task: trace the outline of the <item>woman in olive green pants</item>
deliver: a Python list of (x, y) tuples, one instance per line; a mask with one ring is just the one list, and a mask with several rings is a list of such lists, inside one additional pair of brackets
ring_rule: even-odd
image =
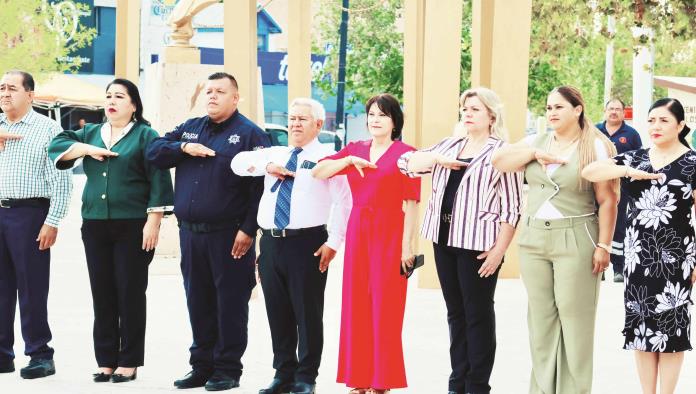
[(504, 172), (517, 171), (522, 167), (529, 186), (527, 209), (519, 225), (521, 231), (517, 240), (520, 252), (521, 274), (528, 293), (528, 320), (532, 367), (529, 393), (550, 394), (583, 394), (591, 392), (592, 377), (594, 327), (601, 272), (609, 265), (609, 254), (616, 216), (618, 193), (616, 182), (602, 182), (591, 184), (579, 177), (584, 166), (595, 160), (613, 156), (616, 150), (609, 140), (600, 133), (584, 115), (584, 103), (580, 94), (575, 88), (564, 86), (553, 90), (547, 98), (547, 118), (554, 132), (530, 136), (513, 145), (499, 149), (493, 156), (492, 163), (497, 169)]

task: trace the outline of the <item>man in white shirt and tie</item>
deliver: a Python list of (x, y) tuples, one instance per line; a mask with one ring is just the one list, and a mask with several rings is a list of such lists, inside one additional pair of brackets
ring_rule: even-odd
[(320, 143), (317, 137), (325, 120), (325, 110), (318, 101), (307, 98), (296, 98), (291, 104), (289, 110), (289, 147), (278, 146), (237, 154), (231, 164), (233, 171), (240, 176), (265, 176), (264, 192), (259, 205), (258, 222), (262, 232), (260, 243), (259, 274), (264, 295), (273, 344), (275, 377), (268, 388), (260, 390), (259, 394), (301, 393), (314, 394), (323, 345), (323, 326), (324, 292), (329, 264), (345, 238), (346, 227), (352, 204), (348, 183), (343, 175), (322, 181), (311, 176), (311, 170), (319, 160), (334, 153), (333, 149)]

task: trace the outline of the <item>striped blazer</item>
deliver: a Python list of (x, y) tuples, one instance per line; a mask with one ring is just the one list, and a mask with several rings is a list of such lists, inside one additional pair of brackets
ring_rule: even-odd
[[(500, 222), (506, 222), (514, 227), (519, 220), (522, 194), (523, 172), (502, 173), (492, 166), (491, 159), (493, 152), (505, 143), (501, 140), (490, 136), (485, 145), (467, 168), (457, 191), (452, 211), (452, 219), (448, 239), (449, 246), (479, 251), (487, 251), (492, 248), (500, 230)], [(439, 236), (441, 207), (447, 182), (451, 171), (437, 164), (428, 171), (416, 173), (408, 171), (408, 163), (413, 152), (407, 152), (398, 159), (398, 166), (401, 172), (411, 177), (417, 177), (433, 172), (432, 193), (427, 206), (421, 231), (421, 236), (436, 243)], [(436, 152), (454, 159), (470, 140), (466, 137), (448, 137), (432, 147), (419, 151), (424, 152)]]

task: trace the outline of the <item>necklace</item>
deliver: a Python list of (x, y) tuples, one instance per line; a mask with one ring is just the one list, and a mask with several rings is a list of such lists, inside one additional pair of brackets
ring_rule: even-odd
[(559, 142), (555, 135), (553, 135), (552, 142), (556, 144), (558, 148), (558, 150), (562, 152), (574, 144), (579, 140), (580, 136), (581, 135), (578, 135), (568, 143), (564, 146), (560, 146), (560, 140)]

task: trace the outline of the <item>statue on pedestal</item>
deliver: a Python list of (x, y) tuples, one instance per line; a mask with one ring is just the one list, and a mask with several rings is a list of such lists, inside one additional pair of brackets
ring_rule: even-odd
[(167, 23), (172, 29), (170, 35), (171, 43), (167, 46), (174, 47), (192, 47), (190, 40), (193, 35), (192, 19), (197, 14), (204, 9), (211, 5), (221, 2), (220, 0), (181, 0), (172, 11)]

